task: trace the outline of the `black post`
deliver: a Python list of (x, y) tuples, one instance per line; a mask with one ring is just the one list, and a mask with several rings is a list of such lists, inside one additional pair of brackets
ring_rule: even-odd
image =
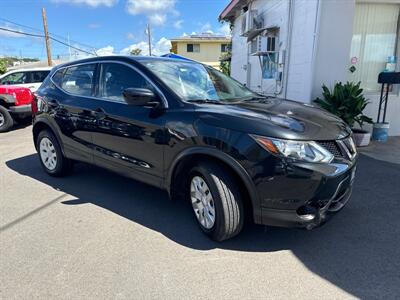
[(389, 89), (390, 86), (387, 82), (386, 87), (385, 101), (384, 112), (383, 119), (383, 123), (385, 123), (386, 114), (388, 101), (388, 97)]
[(381, 91), (380, 100), (379, 106), (378, 113), (377, 123), (379, 123), (380, 119), (381, 108), (383, 99), (384, 83), (382, 83)]

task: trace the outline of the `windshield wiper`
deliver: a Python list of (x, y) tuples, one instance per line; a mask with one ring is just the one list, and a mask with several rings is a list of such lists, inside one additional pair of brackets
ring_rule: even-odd
[(253, 97), (242, 100), (244, 102), (249, 102), (254, 101), (265, 102), (265, 103), (269, 102), (270, 99), (274, 99), (276, 97), (268, 96), (256, 96), (254, 97)]
[(202, 104), (206, 103), (207, 104), (213, 104), (222, 105), (224, 104), (220, 101), (213, 100), (207, 99), (195, 99), (193, 100), (187, 100), (188, 102), (192, 102)]

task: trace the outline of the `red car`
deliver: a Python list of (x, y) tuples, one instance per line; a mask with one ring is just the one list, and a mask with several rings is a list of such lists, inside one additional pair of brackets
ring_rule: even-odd
[(24, 119), (32, 116), (32, 104), (34, 106), (33, 95), (29, 88), (20, 87), (14, 86), (0, 85), (0, 132), (4, 132), (9, 130), (13, 125), (14, 121)]

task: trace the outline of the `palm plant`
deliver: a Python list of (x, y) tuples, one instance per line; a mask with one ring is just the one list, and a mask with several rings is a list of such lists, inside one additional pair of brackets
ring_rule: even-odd
[(340, 82), (335, 84), (334, 89), (331, 91), (323, 84), (323, 98), (317, 98), (314, 102), (324, 109), (338, 116), (352, 128), (356, 122), (362, 129), (363, 122), (369, 123), (373, 122), (371, 118), (363, 114), (363, 111), (369, 102), (365, 98), (363, 94), (363, 90), (360, 86), (361, 82), (356, 83), (352, 82), (347, 82), (345, 85)]

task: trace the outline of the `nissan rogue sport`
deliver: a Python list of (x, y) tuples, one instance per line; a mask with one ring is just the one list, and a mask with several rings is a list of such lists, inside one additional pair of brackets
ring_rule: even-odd
[(166, 190), (172, 198), (183, 198), (191, 203), (194, 215), (202, 231), (216, 241), (232, 238), (240, 232), (246, 218), (255, 223), (275, 226), (312, 228), (321, 224), (345, 205), (350, 196), (356, 167), (357, 155), (349, 127), (340, 119), (322, 109), (306, 104), (259, 95), (227, 76), (212, 68), (196, 62), (165, 58), (112, 56), (92, 58), (68, 63), (54, 68), (36, 94), (37, 111), (33, 124), (33, 138), (43, 168), (51, 176), (65, 175), (73, 161), (87, 162)]

